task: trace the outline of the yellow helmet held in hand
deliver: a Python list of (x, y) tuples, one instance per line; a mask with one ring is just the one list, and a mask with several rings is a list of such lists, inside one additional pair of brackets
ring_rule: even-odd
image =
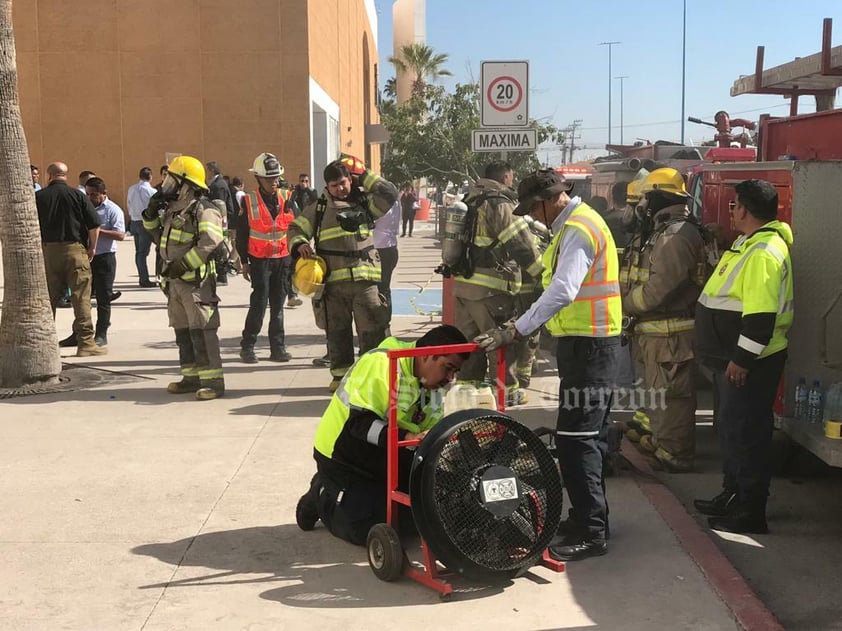
[(205, 178), (205, 167), (199, 160), (193, 157), (182, 155), (173, 159), (168, 166), (168, 174), (183, 180), (186, 180), (203, 189), (208, 190)]
[(320, 294), (324, 287), (324, 282), (327, 272), (326, 262), (320, 257), (313, 258), (300, 258), (296, 263), (292, 281), (293, 284), (300, 294), (310, 297)]
[(680, 172), (675, 169), (666, 167), (653, 170), (644, 180), (640, 188), (641, 194), (645, 196), (647, 192), (659, 191), (685, 197), (689, 196), (687, 192), (684, 179)]

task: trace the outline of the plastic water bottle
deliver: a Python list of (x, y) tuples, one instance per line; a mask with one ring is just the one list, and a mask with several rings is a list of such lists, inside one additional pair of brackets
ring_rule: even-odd
[(825, 421), (834, 421), (839, 422), (842, 418), (842, 383), (836, 382), (829, 387), (825, 397), (823, 419)]
[(805, 420), (807, 415), (808, 391), (805, 378), (801, 376), (795, 389), (795, 418), (798, 420)]
[(822, 420), (823, 398), (823, 394), (819, 380), (815, 380), (808, 394), (807, 416), (810, 423), (818, 423)]

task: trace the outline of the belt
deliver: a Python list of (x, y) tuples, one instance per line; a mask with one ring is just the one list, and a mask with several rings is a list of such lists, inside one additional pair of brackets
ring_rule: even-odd
[(362, 260), (368, 258), (368, 255), (371, 250), (375, 249), (374, 246), (368, 246), (361, 250), (345, 251), (331, 250), (320, 248), (318, 248), (316, 253), (319, 255), (336, 256), (340, 256), (348, 258), (356, 258)]

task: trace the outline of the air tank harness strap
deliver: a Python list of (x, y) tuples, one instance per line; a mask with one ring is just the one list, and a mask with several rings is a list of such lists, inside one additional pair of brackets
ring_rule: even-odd
[(317, 250), (317, 254), (321, 256), (339, 256), (349, 258), (357, 258), (363, 260), (369, 258), (368, 254), (375, 248), (373, 246), (369, 246), (360, 250), (349, 250), (345, 251), (335, 250), (331, 250), (320, 248)]

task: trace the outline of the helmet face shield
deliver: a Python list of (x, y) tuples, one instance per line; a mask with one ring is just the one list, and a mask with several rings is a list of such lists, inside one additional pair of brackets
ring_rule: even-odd
[(161, 185), (161, 191), (164, 196), (171, 196), (177, 194), (181, 186), (181, 182), (176, 177), (169, 173), (167, 173)]

